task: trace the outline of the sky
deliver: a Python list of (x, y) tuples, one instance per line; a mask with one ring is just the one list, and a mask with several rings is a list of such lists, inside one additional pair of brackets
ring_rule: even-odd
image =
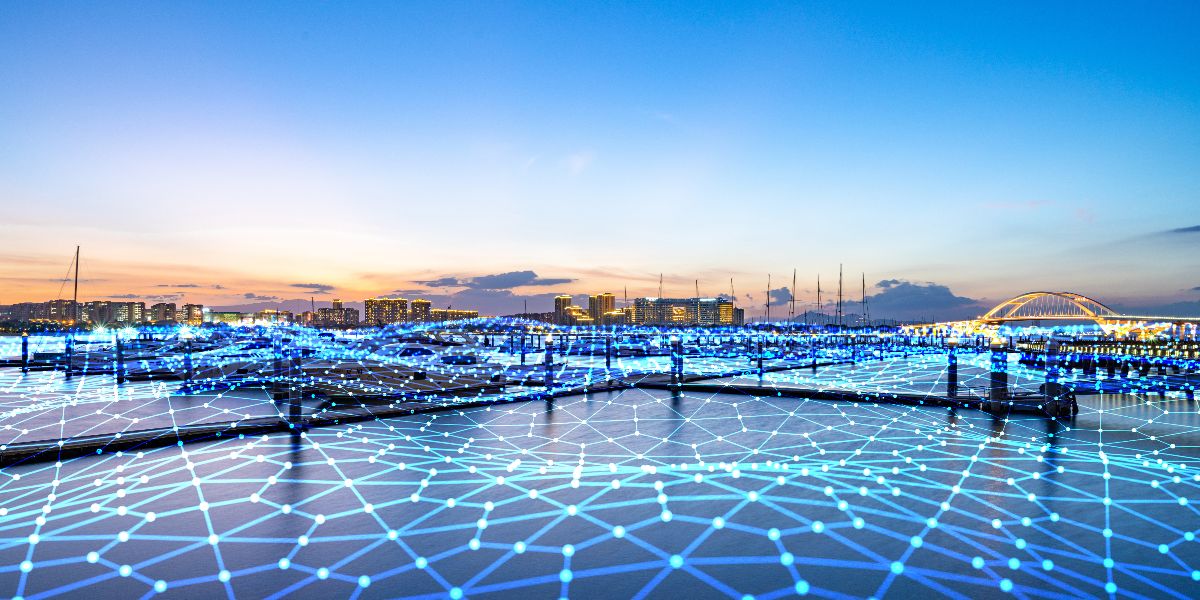
[(62, 282), (76, 244), (82, 246), (80, 297), (204, 302), (221, 306), (407, 295), (494, 314), (548, 309), (555, 293), (657, 295), (660, 274), (668, 297), (734, 293), (752, 315), (762, 312), (767, 296), (788, 303), (794, 269), (798, 305), (812, 307), (819, 274), (826, 299), (843, 263), (849, 290), (899, 314), (969, 312), (1029, 290), (1073, 290), (1119, 307), (1200, 311), (1200, 3), (1162, 2), (1147, 6), (1099, 2), (912, 3), (768, 2), (593, 3), (41, 2), (0, 2), (0, 303), (71, 295)]

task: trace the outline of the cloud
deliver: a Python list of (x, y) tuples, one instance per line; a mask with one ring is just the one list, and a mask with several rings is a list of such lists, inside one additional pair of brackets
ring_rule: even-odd
[(280, 298), (276, 296), (261, 295), (251, 292), (243, 293), (243, 297), (248, 300), (261, 301), (269, 301), (280, 300)]
[(581, 151), (569, 155), (563, 159), (563, 163), (566, 167), (571, 176), (577, 176), (581, 174), (591, 165), (595, 158), (594, 152), (588, 151)]
[(112, 295), (107, 296), (107, 298), (116, 299), (126, 299), (130, 300), (143, 298), (143, 296), (139, 294), (128, 294)]
[(1164, 233), (1173, 234), (1189, 234), (1200, 233), (1200, 225), (1190, 226), (1177, 228), (1168, 230)]
[(160, 288), (197, 288), (204, 287), (199, 284), (193, 283), (182, 283), (178, 284), (158, 284), (153, 287)]
[(334, 286), (317, 283), (293, 283), (288, 286), (294, 288), (299, 288), (311, 294), (327, 294), (334, 290)]
[(867, 297), (867, 306), (872, 318), (888, 318), (906, 320), (942, 320), (966, 318), (977, 316), (987, 309), (978, 300), (955, 295), (947, 286), (930, 282), (918, 283), (897, 279), (881, 280), (876, 287), (883, 289), (879, 293)]
[(1200, 291), (1200, 286), (1196, 286), (1196, 287), (1191, 288), (1191, 291)]
[(769, 290), (770, 306), (778, 306), (788, 304), (792, 299), (792, 295), (790, 289), (786, 287), (782, 287), (780, 288)]
[(541, 278), (533, 271), (527, 270), (525, 271), (516, 271), (461, 279), (456, 277), (447, 276), (435, 279), (414, 282), (429, 287), (458, 287), (481, 290), (502, 290), (532, 286), (547, 286), (560, 285), (573, 282), (575, 279), (563, 278)]

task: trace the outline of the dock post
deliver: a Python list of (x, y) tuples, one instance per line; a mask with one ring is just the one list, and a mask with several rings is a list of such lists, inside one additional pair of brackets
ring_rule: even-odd
[(945, 342), (948, 348), (947, 359), (947, 396), (954, 400), (958, 395), (958, 364), (956, 352), (957, 339), (949, 339)]
[(282, 340), (277, 333), (272, 340), (273, 362), (272, 387), (271, 394), (273, 400), (277, 401), (283, 399), (286, 393), (283, 380), (284, 376), (284, 362)]
[(66, 340), (65, 363), (65, 373), (64, 377), (69, 380), (72, 376), (73, 361), (74, 347), (74, 333), (70, 332)]
[(302, 403), (303, 387), (300, 382), (302, 372), (299, 368), (300, 358), (285, 350), (288, 382), (287, 390), (288, 408), (288, 422), (294, 427), (300, 425), (302, 416)]
[(554, 376), (553, 371), (554, 367), (553, 340), (552, 334), (547, 334), (545, 341), (545, 368), (544, 385), (548, 390), (554, 386)]
[(991, 346), (990, 393), (990, 401), (1006, 400), (1008, 395), (1008, 388), (1007, 367), (1008, 357), (1007, 352), (1002, 344), (994, 343)]
[(758, 374), (760, 378), (764, 375), (763, 354), (763, 344), (762, 339), (763, 338), (759, 337), (757, 343), (757, 366)]
[(611, 335), (605, 337), (605, 363), (606, 369), (611, 369), (612, 341)]
[(117, 384), (123, 384), (125, 380), (124, 351), (124, 346), (123, 341), (119, 334), (115, 335), (116, 347), (116, 361), (115, 365), (116, 377)]
[(29, 343), (28, 332), (23, 332), (21, 340), (21, 372), (26, 374), (29, 370)]
[(184, 378), (185, 382), (191, 382), (193, 374), (192, 371), (192, 338), (188, 337), (184, 344)]

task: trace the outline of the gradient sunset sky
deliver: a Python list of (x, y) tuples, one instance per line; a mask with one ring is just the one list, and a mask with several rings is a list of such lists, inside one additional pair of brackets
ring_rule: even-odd
[(754, 314), (772, 274), (773, 287), (790, 286), (793, 267), (800, 272), (799, 301), (811, 302), (818, 272), (826, 286), (843, 262), (856, 291), (864, 271), (872, 294), (939, 293), (984, 302), (1035, 289), (1071, 290), (1126, 307), (1200, 304), (1200, 4), (1016, 3), (625, 3), (4, 2), (0, 15), (0, 302), (56, 298), (75, 244), (83, 245), (81, 298), (165, 298), (228, 306), (293, 299), (425, 294), (492, 312), (549, 309), (554, 292), (656, 295), (661, 272), (668, 296), (728, 292), (730, 277)]

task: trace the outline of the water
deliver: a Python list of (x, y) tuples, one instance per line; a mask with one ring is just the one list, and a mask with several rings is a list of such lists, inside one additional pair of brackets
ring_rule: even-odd
[(629, 390), (392, 418), (310, 431), (304, 438), (281, 434), (5, 468), (0, 485), (0, 593), (33, 597), (74, 594), (141, 597), (159, 586), (181, 597), (469, 596), (526, 597), (778, 597), (796, 594), (902, 597), (1105, 596), (1194, 597), (1200, 593), (1197, 498), (1200, 481), (1200, 418), (1195, 404), (1174, 395), (1082, 396), (1079, 416), (1063, 422), (1018, 415), (1006, 421), (977, 411), (659, 391)]

